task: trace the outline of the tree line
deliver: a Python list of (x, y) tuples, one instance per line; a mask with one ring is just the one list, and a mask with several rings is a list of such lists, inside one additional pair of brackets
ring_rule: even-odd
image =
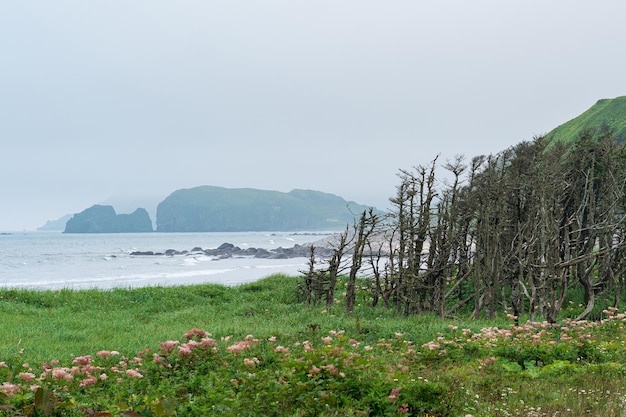
[[(585, 131), (574, 144), (547, 142), (543, 136), (521, 143), (494, 155), (480, 155), (467, 160), (463, 155), (441, 163), (436, 156), (430, 164), (398, 171), (399, 182), (391, 199), (391, 208), (385, 216), (366, 210), (354, 224), (347, 227), (334, 244), (333, 256), (320, 262), (311, 247), (309, 266), (298, 286), (303, 300), (309, 305), (323, 303), (332, 309), (339, 275), (347, 275), (344, 309), (353, 313), (358, 291), (367, 291), (372, 306), (383, 305), (404, 314), (434, 313), (442, 317), (454, 316), (465, 310), (473, 317), (490, 318), (501, 312), (517, 317), (528, 313), (531, 321), (544, 320), (555, 322), (565, 305), (577, 294), (583, 298), (583, 308), (576, 320), (588, 318), (600, 299), (603, 305), (617, 305), (623, 295), (626, 266), (626, 149), (615, 141), (611, 132)], [(365, 289), (357, 284), (357, 273), (368, 277)]]

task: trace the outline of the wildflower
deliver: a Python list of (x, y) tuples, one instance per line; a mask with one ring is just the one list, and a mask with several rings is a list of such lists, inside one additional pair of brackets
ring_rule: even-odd
[(108, 375), (104, 373), (103, 373), (99, 376), (100, 380), (105, 381), (108, 379)]
[(329, 364), (329, 365), (322, 366), (321, 368), (326, 370), (332, 375), (337, 375), (339, 374), (339, 370), (333, 364)]
[(392, 390), (390, 394), (387, 398), (393, 402), (394, 402), (397, 400), (399, 392), (400, 392), (402, 388), (400, 387), (399, 387), (392, 389)]
[(397, 409), (397, 413), (401, 413), (408, 414), (409, 412), (409, 410), (408, 403), (403, 403), (402, 406)]
[(246, 358), (245, 357), (243, 361), (245, 366), (254, 366), (259, 363), (259, 362), (258, 358), (254, 357), (252, 359)]
[(285, 354), (289, 354), (289, 352), (290, 352), (288, 347), (281, 346), (279, 345), (273, 350), (276, 352), (280, 352)]
[(55, 368), (52, 370), (52, 374), (53, 378), (58, 380), (73, 381), (74, 378), (67, 368)]
[(7, 397), (11, 397), (19, 392), (20, 387), (19, 385), (15, 385), (8, 382), (4, 382), (0, 387), (0, 392), (4, 393)]
[(99, 357), (103, 357), (101, 358), (107, 359), (111, 354), (111, 352), (106, 350), (102, 350), (98, 352), (95, 354)]
[(402, 338), (404, 334), (399, 332), (395, 332), (395, 338), (399, 340), (400, 339)]
[(32, 373), (28, 372), (23, 372), (19, 373), (19, 375), (20, 378), (27, 382), (33, 381), (36, 377), (36, 375)]
[(277, 339), (276, 336), (270, 336), (272, 337), (268, 338), (268, 341), (274, 343), (272, 342), (276, 342)]
[(169, 340), (164, 342), (160, 342), (161, 347), (161, 351), (163, 354), (168, 353), (173, 351), (174, 347), (178, 345), (180, 341)]
[(188, 341), (196, 337), (199, 338), (209, 337), (212, 335), (211, 334), (201, 329), (197, 328), (194, 328), (184, 333), (184, 336)]
[(130, 369), (126, 370), (126, 375), (130, 378), (143, 378), (143, 375), (138, 371), (134, 369)]
[(241, 351), (249, 349), (251, 345), (250, 341), (240, 341), (235, 344), (230, 346), (226, 348), (227, 351), (236, 354), (241, 352)]
[(192, 349), (186, 344), (184, 344), (178, 347), (178, 350), (179, 348), (178, 355), (179, 357), (183, 357), (189, 355), (191, 355), (192, 351)]
[(432, 341), (427, 343), (426, 343), (421, 346), (427, 348), (432, 351), (433, 350), (439, 349), (440, 345)]
[(90, 363), (92, 359), (92, 356), (90, 355), (86, 355), (84, 356), (78, 357), (74, 359), (72, 363), (76, 365), (85, 365)]
[(318, 366), (313, 365), (311, 369), (307, 375), (308, 377), (312, 377), (312, 376), (320, 373), (321, 372), (321, 368), (316, 367)]
[(323, 343), (326, 345), (330, 344), (332, 342), (332, 338), (329, 336), (327, 336), (322, 338)]
[(81, 381), (79, 385), (80, 387), (84, 387), (93, 385), (97, 383), (97, 379), (95, 376), (91, 376), (91, 375)]

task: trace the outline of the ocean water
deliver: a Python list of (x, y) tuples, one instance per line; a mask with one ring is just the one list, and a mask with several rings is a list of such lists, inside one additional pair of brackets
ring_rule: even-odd
[(307, 268), (307, 258), (275, 259), (240, 258), (218, 259), (201, 254), (168, 256), (130, 256), (132, 251), (147, 251), (162, 252), (168, 249), (189, 250), (199, 246), (204, 249), (217, 248), (223, 243), (230, 243), (243, 249), (251, 247), (268, 249), (292, 247), (296, 244), (308, 244), (324, 238), (324, 234), (310, 233), (269, 232), (241, 233), (148, 233), (126, 234), (63, 234), (59, 232), (18, 232), (9, 234), (0, 234), (0, 288), (52, 289), (125, 288), (147, 286), (164, 286), (206, 283), (217, 283), (225, 285), (236, 285), (257, 280), (275, 273), (297, 275)]

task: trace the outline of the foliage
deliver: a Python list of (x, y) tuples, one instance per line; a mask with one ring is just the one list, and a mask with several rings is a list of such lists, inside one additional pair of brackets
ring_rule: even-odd
[[(42, 292), (15, 290), (0, 291), (2, 323), (25, 338), (20, 343), (0, 349), (0, 416), (196, 416), (214, 415), (375, 416), (399, 415), (426, 416), (534, 416), (623, 415), (626, 398), (624, 387), (626, 371), (626, 315), (613, 307), (603, 310), (600, 321), (529, 322), (515, 326), (513, 317), (487, 322), (441, 320), (431, 315), (403, 316), (383, 308), (370, 308), (358, 300), (353, 314), (346, 313), (341, 300), (330, 311), (293, 302), (293, 277), (276, 276), (242, 287), (198, 286), (127, 290)], [(37, 363), (27, 337), (66, 323), (57, 321), (71, 310), (89, 331), (95, 347), (78, 352), (81, 344), (59, 338), (62, 330), (38, 341), (47, 352), (67, 350), (78, 353), (57, 359), (52, 355)], [(136, 348), (115, 349), (114, 344), (167, 317), (156, 306), (173, 312), (183, 330), (168, 326), (149, 342), (135, 341)], [(115, 316), (115, 303), (122, 303), (126, 314), (142, 318), (127, 328), (98, 333), (94, 329), (103, 324), (98, 315), (89, 315), (99, 302)], [(210, 321), (201, 320), (206, 304), (217, 306)], [(338, 287), (345, 289), (346, 279), (341, 277)], [(7, 313), (15, 306), (22, 314)]]

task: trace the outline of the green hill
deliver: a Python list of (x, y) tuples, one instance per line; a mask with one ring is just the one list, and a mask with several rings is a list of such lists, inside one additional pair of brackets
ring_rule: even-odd
[(288, 193), (247, 188), (233, 189), (214, 186), (200, 186), (195, 188), (176, 190), (157, 206), (157, 232), (218, 232), (263, 231), (328, 230), (338, 230), (343, 228), (368, 207), (347, 201), (337, 195), (308, 190), (294, 190)]
[(577, 140), (581, 133), (588, 130), (592, 132), (596, 135), (612, 131), (616, 141), (620, 143), (626, 142), (626, 95), (612, 99), (602, 99), (585, 112), (573, 119), (557, 127), (546, 135), (546, 139), (551, 142), (561, 141), (567, 143)]

